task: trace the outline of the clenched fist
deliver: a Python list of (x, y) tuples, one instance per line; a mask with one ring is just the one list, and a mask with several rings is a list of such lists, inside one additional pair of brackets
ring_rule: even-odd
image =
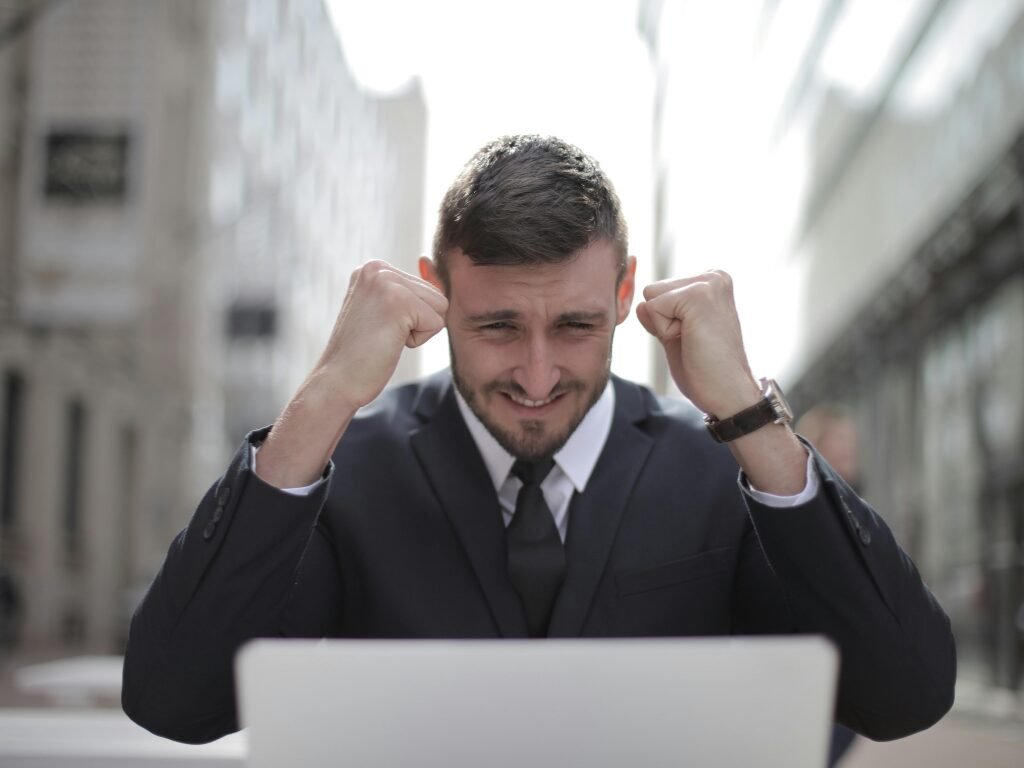
[(370, 402), (381, 392), (396, 369), (403, 347), (418, 347), (444, 328), (447, 299), (431, 284), (417, 277), (399, 270), (384, 261), (370, 261), (353, 271), (345, 299), (317, 368), (336, 383), (339, 393), (354, 410)]
[(671, 374), (680, 391), (700, 409), (719, 418), (726, 418), (757, 402), (760, 397), (760, 389), (749, 367), (733, 295), (732, 280), (726, 272), (710, 271), (693, 277), (665, 280), (647, 286), (642, 293), (646, 301), (637, 304), (636, 313), (644, 328), (662, 343)]
[(319, 477), (354, 414), (380, 394), (397, 367), (403, 348), (419, 346), (444, 328), (448, 302), (444, 295), (428, 282), (402, 271), (383, 261), (370, 261), (353, 271), (346, 295), (323, 353), (311, 372), (277, 420), (258, 455), (257, 474), (270, 484), (280, 488), (305, 486)]

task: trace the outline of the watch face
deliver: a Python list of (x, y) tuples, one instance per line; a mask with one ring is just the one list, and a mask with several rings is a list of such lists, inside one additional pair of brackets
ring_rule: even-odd
[(765, 382), (765, 397), (769, 400), (776, 415), (776, 423), (782, 423), (789, 424), (793, 419), (793, 413), (783, 393), (781, 388), (774, 379), (767, 379)]

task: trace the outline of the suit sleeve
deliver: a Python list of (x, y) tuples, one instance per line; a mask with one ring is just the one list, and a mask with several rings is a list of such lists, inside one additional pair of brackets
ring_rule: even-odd
[[(289, 495), (263, 482), (250, 468), (250, 445), (264, 439), (269, 428), (251, 433), (237, 451), (226, 473), (205, 494), (187, 527), (174, 540), (163, 564), (131, 620), (124, 664), (121, 704), (130, 718), (156, 734), (187, 743), (203, 743), (237, 730), (233, 663), (236, 650), (250, 638), (285, 635), (281, 620), (303, 555), (330, 485), (324, 482), (308, 496)], [(303, 635), (306, 629), (291, 622), (286, 634)]]
[(956, 668), (955, 647), (949, 619), (921, 578), (911, 559), (900, 549), (887, 525), (812, 448), (813, 459), (822, 485), (816, 497), (806, 504), (786, 509), (767, 507), (743, 493), (758, 541), (775, 576), (796, 631), (823, 634), (837, 643), (841, 657), (836, 720), (877, 741), (899, 738), (924, 729), (938, 721), (952, 707)]

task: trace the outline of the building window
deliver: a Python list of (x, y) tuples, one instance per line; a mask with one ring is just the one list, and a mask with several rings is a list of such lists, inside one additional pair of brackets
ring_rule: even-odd
[(24, 394), (24, 378), (16, 372), (7, 372), (4, 377), (3, 389), (2, 420), (0, 424), (3, 430), (2, 439), (0, 443), (0, 529), (6, 532), (17, 525), (18, 486)]
[(72, 565), (76, 564), (81, 552), (81, 521), (85, 435), (87, 426), (85, 409), (81, 400), (75, 399), (68, 404), (66, 415), (66, 447), (64, 473), (63, 533), (65, 553), (68, 560)]
[(138, 455), (139, 447), (136, 429), (131, 425), (123, 425), (119, 432), (119, 445), (121, 473), (119, 534), (123, 537), (118, 555), (121, 559), (118, 571), (122, 588), (132, 586), (134, 575), (132, 555), (134, 551), (135, 536), (136, 496), (138, 469)]
[(277, 317), (276, 308), (270, 301), (244, 300), (236, 300), (228, 310), (227, 323), (227, 337), (232, 340), (251, 339), (272, 339), (276, 333)]

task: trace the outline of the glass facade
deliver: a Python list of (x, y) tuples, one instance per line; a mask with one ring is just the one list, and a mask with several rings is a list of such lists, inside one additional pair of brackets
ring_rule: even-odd
[(1023, 144), (1018, 143), (918, 250), (894, 278), (810, 367), (792, 391), (798, 410), (822, 401), (843, 401), (854, 411), (860, 429), (865, 496), (881, 509), (951, 617), (958, 642), (961, 677), (1016, 690), (1024, 683), (1024, 398), (1024, 207), (1021, 158)]
[[(866, 498), (881, 511), (951, 616), (959, 643), (961, 676), (987, 690), (1024, 688), (1024, 192), (1024, 0), (772, 1), (714, 4), (649, 0), (639, 18), (657, 66), (655, 228), (659, 277), (690, 274), (714, 266), (731, 272), (752, 370), (779, 378), (800, 413), (818, 404), (845, 404), (859, 431), (861, 484)], [(665, 369), (654, 377), (665, 392), (673, 389)]]

